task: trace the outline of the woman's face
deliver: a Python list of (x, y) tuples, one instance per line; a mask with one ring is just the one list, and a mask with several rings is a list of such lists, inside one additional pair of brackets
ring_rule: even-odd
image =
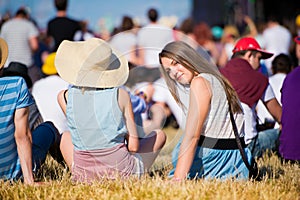
[(172, 79), (183, 85), (187, 85), (190, 84), (194, 76), (194, 74), (183, 66), (177, 62), (172, 59), (166, 57), (162, 57), (161, 59), (162, 65), (165, 70), (171, 79)]

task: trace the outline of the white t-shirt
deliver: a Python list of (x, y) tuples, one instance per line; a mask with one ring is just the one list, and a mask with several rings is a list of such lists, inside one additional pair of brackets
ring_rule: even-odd
[(0, 37), (2, 37), (7, 42), (9, 51), (8, 57), (4, 67), (8, 66), (10, 62), (19, 62), (26, 65), (27, 67), (31, 67), (33, 65), (32, 52), (29, 40), (34, 37), (38, 37), (39, 33), (38, 29), (35, 26), (31, 21), (24, 19), (20, 19), (14, 18), (4, 23), (1, 29)]
[[(257, 103), (250, 108), (248, 105), (242, 102), (242, 104), (241, 102), (243, 108), (245, 120), (245, 142), (246, 144), (250, 143), (251, 139), (252, 139), (257, 135), (256, 124), (257, 115), (256, 110)], [(265, 91), (260, 99), (262, 100), (260, 101), (266, 102), (276, 97), (271, 86), (269, 85), (268, 85)]]
[(171, 28), (157, 24), (149, 24), (139, 30), (137, 35), (138, 37), (138, 44), (139, 48), (143, 48), (144, 52), (145, 59), (145, 65), (148, 67), (153, 67), (151, 68), (159, 67), (159, 59), (158, 55), (166, 44), (172, 41), (174, 41), (173, 32)]
[[(153, 83), (154, 89), (154, 93), (152, 97), (153, 101), (158, 102), (162, 102), (166, 103), (169, 107), (171, 111), (175, 117), (178, 124), (179, 124), (180, 128), (184, 129), (185, 127), (185, 123), (186, 115), (177, 103), (171, 94), (164, 79), (162, 78), (159, 79)], [(187, 93), (187, 97), (189, 94), (190, 93)]]
[(87, 31), (88, 32), (83, 32), (80, 30), (79, 30), (75, 32), (73, 39), (75, 41), (81, 41), (81, 39), (83, 39), (83, 41), (87, 40), (91, 38), (95, 37), (94, 34), (91, 33)]
[(263, 38), (265, 42), (265, 49), (269, 52), (274, 53), (274, 55), (270, 58), (265, 60), (265, 63), (269, 74), (272, 74), (271, 65), (271, 63), (275, 56), (279, 55), (280, 53), (289, 54), (289, 48), (291, 44), (292, 38), (290, 31), (286, 28), (280, 25), (278, 25), (273, 27), (265, 29), (263, 33)]
[(127, 60), (131, 61), (129, 60), (131, 59), (130, 55), (134, 49), (137, 45), (137, 39), (136, 35), (132, 32), (128, 31), (124, 32), (122, 32), (117, 34), (113, 36), (109, 42), (112, 47), (120, 52), (121, 54), (126, 56)]
[(275, 96), (280, 105), (281, 105), (281, 90), (284, 80), (286, 76), (286, 74), (282, 73), (279, 73), (275, 74), (273, 76), (269, 77), (269, 83), (273, 89), (273, 90), (275, 94)]
[(32, 94), (34, 97), (38, 108), (42, 116), (44, 121), (52, 121), (60, 133), (64, 133), (63, 132), (68, 130), (66, 117), (65, 116), (62, 110), (57, 101), (57, 96), (60, 91), (67, 89), (69, 84), (62, 79), (57, 75), (52, 75), (45, 78), (41, 79), (34, 83), (32, 90)]

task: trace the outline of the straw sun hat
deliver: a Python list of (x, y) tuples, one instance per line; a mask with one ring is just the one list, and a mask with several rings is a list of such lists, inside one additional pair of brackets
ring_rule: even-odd
[(8, 55), (8, 46), (5, 40), (1, 38), (0, 39), (0, 68), (1, 70), (4, 65), (7, 59)]
[(78, 41), (76, 42), (65, 40), (61, 43), (56, 53), (55, 60), (55, 66), (59, 75), (66, 81), (76, 86), (98, 88), (107, 88), (120, 86), (124, 84), (127, 80), (129, 72), (128, 62), (125, 57), (114, 50), (110, 46), (110, 45), (103, 40), (96, 38), (92, 38), (85, 41)]

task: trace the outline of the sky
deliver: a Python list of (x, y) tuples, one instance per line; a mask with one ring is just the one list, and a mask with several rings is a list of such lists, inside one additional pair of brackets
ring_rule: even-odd
[[(179, 25), (182, 20), (190, 16), (191, 12), (192, 0), (69, 0), (69, 4), (67, 14), (71, 17), (78, 20), (88, 20), (90, 29), (97, 31), (100, 18), (104, 18), (109, 29), (119, 25), (123, 15), (128, 15), (133, 18), (138, 20), (141, 25), (147, 23), (147, 18), (146, 14), (148, 9), (152, 7), (156, 8), (159, 12), (160, 16), (177, 16), (178, 20), (177, 24)], [(30, 9), (32, 18), (35, 19), (41, 29), (45, 29), (49, 20), (54, 17), (56, 11), (52, 0), (0, 0), (0, 13), (1, 17), (6, 11), (10, 11), (13, 15), (20, 6), (26, 6)]]

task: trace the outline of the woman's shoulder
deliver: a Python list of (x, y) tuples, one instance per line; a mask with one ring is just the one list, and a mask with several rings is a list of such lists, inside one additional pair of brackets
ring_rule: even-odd
[(199, 74), (198, 76), (194, 77), (191, 83), (191, 87), (190, 85), (191, 90), (195, 90), (199, 91), (198, 90), (202, 92), (206, 90), (210, 90), (210, 84), (208, 80), (206, 78)]
[(211, 83), (214, 78), (214, 76), (210, 74), (206, 73), (201, 73), (194, 78), (196, 80), (196, 84), (201, 84), (201, 82)]
[(123, 88), (118, 88), (118, 101), (122, 109), (123, 106), (126, 106), (128, 101), (130, 101), (130, 97), (128, 91), (127, 91)]

